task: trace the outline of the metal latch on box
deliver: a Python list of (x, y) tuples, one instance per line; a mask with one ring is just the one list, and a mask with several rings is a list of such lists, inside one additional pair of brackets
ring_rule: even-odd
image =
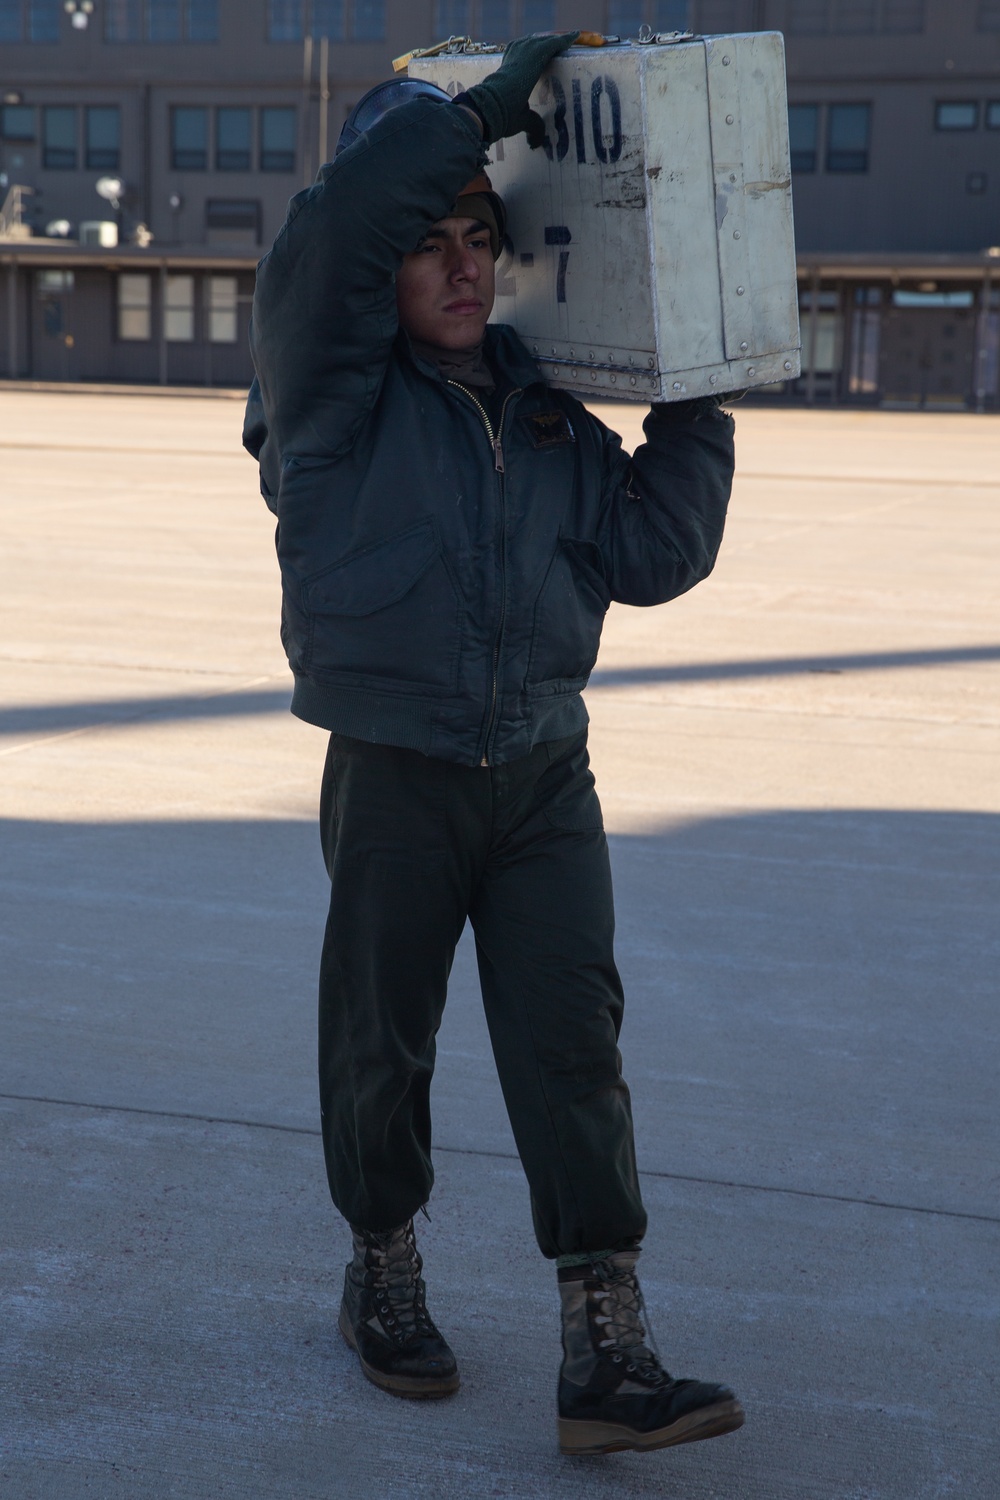
[[(432, 58), (447, 53), (469, 56), (497, 54), (505, 52), (505, 44), (476, 42), (470, 36), (453, 36), (429, 48), (412, 50), (394, 59), (392, 64), (394, 72), (404, 72), (412, 60)], [(620, 41), (619, 37), (606, 37), (598, 33), (584, 31), (579, 34), (575, 45), (599, 47), (609, 42)]]
[(679, 42), (688, 41), (694, 39), (694, 33), (690, 31), (654, 32), (648, 23), (644, 23), (640, 28), (637, 40), (641, 44), (671, 45)]

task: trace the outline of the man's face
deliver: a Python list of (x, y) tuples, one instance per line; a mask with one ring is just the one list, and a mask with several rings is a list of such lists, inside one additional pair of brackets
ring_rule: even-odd
[(401, 326), (415, 339), (456, 351), (471, 349), (480, 344), (495, 298), (495, 268), (488, 230), (479, 220), (449, 216), (434, 225), (416, 251), (406, 256), (396, 278), (397, 305)]

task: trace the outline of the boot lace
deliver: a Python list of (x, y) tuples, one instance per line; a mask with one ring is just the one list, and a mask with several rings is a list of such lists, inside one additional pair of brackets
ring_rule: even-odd
[(365, 1233), (364, 1238), (365, 1281), (372, 1293), (379, 1318), (387, 1333), (401, 1344), (415, 1336), (437, 1333), (426, 1307), (425, 1285), (421, 1277), (422, 1260), (416, 1248), (413, 1226), (411, 1221), (400, 1228), (382, 1233)]
[(643, 1296), (635, 1272), (621, 1267), (608, 1259), (594, 1265), (600, 1283), (594, 1294), (599, 1308), (592, 1313), (592, 1323), (603, 1334), (597, 1341), (598, 1348), (608, 1356), (614, 1364), (624, 1366), (623, 1375), (637, 1375), (643, 1382), (658, 1385), (669, 1383), (672, 1378), (662, 1365), (652, 1334), (642, 1319), (648, 1319)]

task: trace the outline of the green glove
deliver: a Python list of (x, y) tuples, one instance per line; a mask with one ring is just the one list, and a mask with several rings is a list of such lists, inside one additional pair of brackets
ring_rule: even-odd
[(524, 131), (532, 150), (543, 143), (544, 127), (542, 120), (529, 106), (529, 97), (540, 76), (556, 56), (568, 49), (578, 39), (579, 31), (559, 35), (521, 38), (510, 43), (505, 50), (500, 69), (458, 97), (455, 102), (469, 105), (482, 119), (484, 139), (488, 144)]

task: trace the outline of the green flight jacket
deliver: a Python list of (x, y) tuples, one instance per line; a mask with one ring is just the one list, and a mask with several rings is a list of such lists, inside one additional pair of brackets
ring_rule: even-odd
[(295, 679), (292, 711), (312, 724), (372, 742), (402, 746), (467, 765), (503, 763), (524, 755), (537, 743), (581, 731), (588, 721), (581, 694), (595, 661), (608, 604), (655, 605), (685, 592), (711, 571), (720, 545), (733, 473), (733, 423), (712, 401), (655, 406), (645, 421), (645, 441), (629, 459), (618, 437), (570, 395), (550, 389), (512, 329), (489, 326), (484, 350), (506, 394), (502, 422), (492, 425), (476, 400), (415, 357), (397, 319), (394, 273), (434, 222), (445, 216), (486, 158), (475, 122), (459, 107), (419, 98), (390, 111), (292, 200), (284, 226), (258, 270), (250, 339), (257, 376), (248, 404), (244, 442), (260, 463), (262, 493), (277, 516), (277, 549), (283, 584), (282, 637)]

